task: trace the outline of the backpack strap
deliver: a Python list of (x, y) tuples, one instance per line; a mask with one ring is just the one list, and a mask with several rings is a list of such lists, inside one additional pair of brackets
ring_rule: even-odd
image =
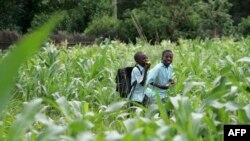
[[(135, 80), (131, 86), (133, 88), (131, 90), (129, 100), (132, 95), (135, 89), (136, 83), (137, 85), (137, 80)], [(141, 75), (142, 75), (142, 72), (138, 65), (136, 63), (135, 67), (139, 70)]]
[(135, 67), (140, 71), (140, 72), (142, 76), (142, 72), (139, 66), (138, 67), (137, 63)]
[[(136, 64), (135, 66), (139, 71), (142, 76), (142, 72), (138, 65)], [(131, 86), (132, 87), (136, 85), (137, 83), (136, 79)]]

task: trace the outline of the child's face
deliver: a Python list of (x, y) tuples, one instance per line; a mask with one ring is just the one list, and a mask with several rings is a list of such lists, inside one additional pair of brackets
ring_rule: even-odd
[(171, 64), (173, 60), (173, 54), (171, 52), (167, 52), (163, 55), (162, 60), (162, 62), (165, 63), (163, 64), (167, 66)]
[(147, 61), (148, 61), (148, 57), (144, 54), (141, 54), (139, 58), (138, 63), (139, 64), (144, 67), (145, 66)]

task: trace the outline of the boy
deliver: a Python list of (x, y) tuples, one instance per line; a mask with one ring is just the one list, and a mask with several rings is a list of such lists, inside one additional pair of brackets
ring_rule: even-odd
[(148, 69), (150, 68), (150, 64), (147, 56), (142, 52), (137, 52), (134, 56), (134, 60), (136, 61), (136, 65), (133, 69), (131, 75), (131, 83), (132, 87), (129, 98), (132, 101), (134, 101), (145, 106), (145, 104), (144, 102), (147, 97), (145, 94), (146, 89), (144, 86), (146, 85), (147, 75)]
[(153, 96), (155, 96), (152, 99), (153, 103), (156, 103), (156, 93), (158, 93), (162, 101), (162, 102), (166, 102), (167, 90), (170, 86), (170, 85), (175, 83), (175, 81), (173, 79), (173, 67), (171, 64), (173, 60), (173, 54), (171, 50), (165, 50), (162, 52), (162, 56), (161, 63), (157, 64), (152, 70), (150, 70), (148, 77), (148, 83), (149, 83), (151, 88), (154, 92)]

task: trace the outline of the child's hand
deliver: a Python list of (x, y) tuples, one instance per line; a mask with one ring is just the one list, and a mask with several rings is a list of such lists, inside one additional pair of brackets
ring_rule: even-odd
[(171, 84), (175, 84), (175, 80), (173, 79), (169, 79), (169, 83)]
[(145, 64), (145, 68), (148, 68), (146, 69), (150, 68), (151, 64), (151, 62), (150, 61), (146, 61)]

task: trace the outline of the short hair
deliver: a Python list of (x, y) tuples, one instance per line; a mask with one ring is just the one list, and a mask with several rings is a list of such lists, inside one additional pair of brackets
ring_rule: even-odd
[(164, 54), (168, 52), (173, 54), (173, 52), (171, 50), (167, 49), (168, 50), (164, 50), (162, 53), (162, 58), (164, 55)]
[(134, 56), (134, 60), (137, 62), (139, 58), (143, 53), (144, 52), (138, 51), (140, 52), (136, 52)]

